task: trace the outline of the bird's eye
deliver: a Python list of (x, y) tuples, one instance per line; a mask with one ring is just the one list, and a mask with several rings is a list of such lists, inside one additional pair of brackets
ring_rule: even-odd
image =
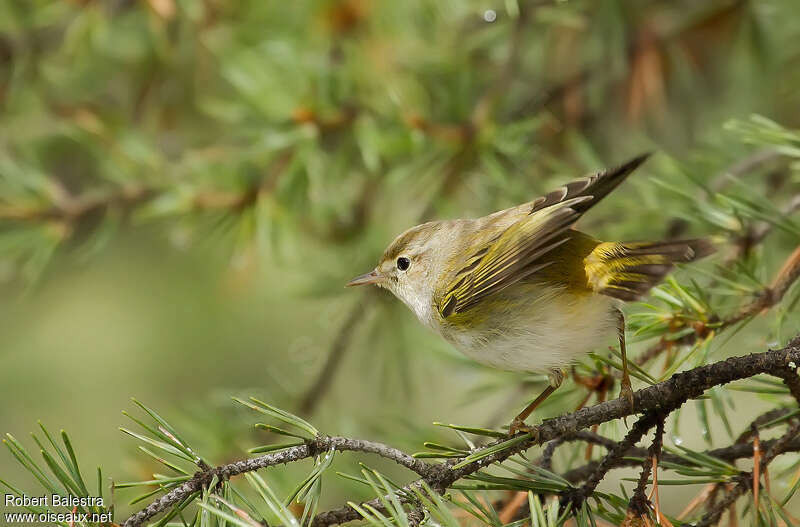
[(409, 258), (405, 257), (399, 257), (397, 260), (396, 265), (398, 270), (402, 271), (406, 271), (409, 267), (411, 262), (410, 262)]

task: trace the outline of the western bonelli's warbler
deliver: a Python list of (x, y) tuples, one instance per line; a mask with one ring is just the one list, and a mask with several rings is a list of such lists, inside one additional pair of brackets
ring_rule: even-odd
[(711, 244), (703, 239), (676, 240), (657, 242), (603, 242), (572, 228), (576, 220), (608, 194), (648, 157), (645, 153), (616, 168), (579, 179), (533, 201), (479, 218), (433, 221), (407, 229), (388, 246), (375, 269), (348, 282), (349, 286), (372, 284), (388, 289), (414, 312), (419, 320), (472, 359), (503, 370), (549, 373), (550, 385), (511, 422), (510, 434), (531, 429), (523, 423), (533, 410), (562, 383), (562, 368), (576, 358), (601, 344), (610, 332), (617, 331), (623, 362), (622, 395), (633, 403), (625, 347), (625, 322), (618, 304), (640, 298), (670, 271), (675, 263), (689, 262), (713, 252)]

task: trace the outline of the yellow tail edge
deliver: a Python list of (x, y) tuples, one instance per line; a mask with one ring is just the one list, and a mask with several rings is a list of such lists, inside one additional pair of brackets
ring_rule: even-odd
[(638, 300), (661, 281), (673, 268), (676, 263), (687, 263), (704, 257), (716, 251), (713, 246), (707, 239), (682, 240), (655, 242), (600, 242), (585, 259), (586, 272), (589, 285), (595, 292), (626, 301)]

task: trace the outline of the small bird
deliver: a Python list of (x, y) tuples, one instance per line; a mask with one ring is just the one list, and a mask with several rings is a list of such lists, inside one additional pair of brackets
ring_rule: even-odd
[(389, 290), (413, 311), (421, 323), (438, 333), (460, 351), (478, 362), (504, 370), (548, 373), (550, 385), (513, 420), (509, 427), (509, 434), (532, 431), (523, 421), (563, 382), (563, 368), (604, 341), (611, 332), (617, 331), (623, 363), (623, 377), (620, 395), (633, 403), (625, 346), (625, 321), (619, 304), (640, 298), (665, 277), (675, 264), (689, 262), (714, 252), (711, 244), (703, 239), (654, 242), (603, 242), (572, 228), (577, 219), (612, 191), (650, 155), (645, 153), (614, 169), (602, 171), (570, 183), (538, 199), (479, 218), (433, 221), (407, 229), (388, 246), (375, 269), (350, 281), (347, 286), (373, 284)]

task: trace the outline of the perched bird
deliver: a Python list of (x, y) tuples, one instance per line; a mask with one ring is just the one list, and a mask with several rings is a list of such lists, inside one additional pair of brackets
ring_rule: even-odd
[(608, 335), (616, 330), (624, 363), (621, 395), (633, 403), (625, 347), (625, 323), (619, 304), (641, 298), (671, 270), (674, 264), (692, 261), (714, 252), (709, 242), (702, 239), (655, 242), (602, 242), (571, 227), (588, 210), (618, 186), (634, 170), (647, 159), (646, 153), (614, 169), (603, 171), (568, 184), (533, 201), (479, 218), (435, 221), (412, 227), (398, 236), (385, 251), (375, 269), (348, 282), (349, 286), (372, 284), (389, 290), (412, 310), (419, 320), (468, 356), (481, 363), (504, 370), (549, 373), (550, 385), (510, 423), (510, 434), (531, 430), (523, 421), (563, 380), (562, 368), (605, 341)]

